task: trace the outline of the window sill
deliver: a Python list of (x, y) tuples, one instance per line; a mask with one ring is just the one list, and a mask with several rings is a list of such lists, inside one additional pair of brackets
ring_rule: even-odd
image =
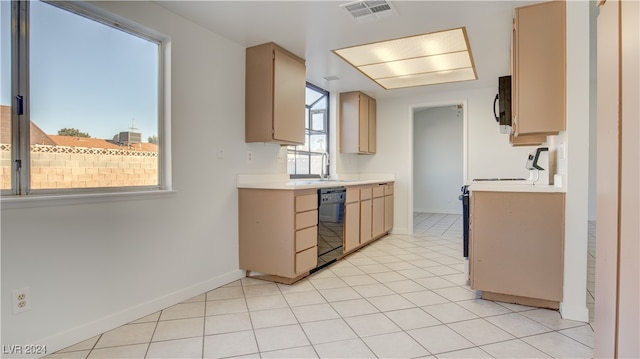
[(11, 209), (68, 205), (130, 201), (135, 200), (168, 198), (176, 194), (176, 190), (152, 190), (148, 191), (118, 192), (101, 193), (73, 194), (30, 195), (26, 196), (1, 197), (0, 201), (0, 206), (2, 210)]

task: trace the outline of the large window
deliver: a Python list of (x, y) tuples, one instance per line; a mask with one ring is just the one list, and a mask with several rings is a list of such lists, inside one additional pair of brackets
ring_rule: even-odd
[(306, 95), (305, 128), (305, 144), (297, 146), (288, 146), (288, 173), (293, 177), (316, 177), (326, 170), (323, 166), (323, 154), (325, 154), (324, 165), (328, 164), (329, 138), (329, 93), (326, 91), (307, 82)]
[[(2, 99), (2, 132), (0, 147), (1, 173), (0, 184), (3, 194), (24, 194), (69, 191), (108, 191), (128, 189), (162, 188), (161, 143), (163, 139), (161, 129), (162, 42), (129, 26), (76, 7), (78, 3), (34, 1), (2, 1)], [(13, 28), (6, 25), (13, 20)]]

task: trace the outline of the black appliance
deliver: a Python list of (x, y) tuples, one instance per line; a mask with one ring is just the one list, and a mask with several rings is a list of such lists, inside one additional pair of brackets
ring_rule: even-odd
[(343, 253), (344, 223), (344, 217), (346, 194), (346, 189), (342, 187), (334, 188), (322, 188), (318, 190), (319, 205), (318, 214), (318, 265), (312, 272), (322, 268), (336, 261)]
[(462, 201), (463, 217), (462, 215), (463, 221), (463, 256), (467, 261), (469, 256), (468, 254), (469, 246), (469, 213), (469, 194), (468, 185), (461, 186), (461, 194), (458, 198)]
[(470, 230), (470, 193), (468, 189), (469, 185), (465, 185), (461, 187), (461, 195), (459, 195), (459, 199), (462, 201), (463, 217), (463, 246), (464, 268), (463, 274), (465, 279), (468, 283), (470, 279), (469, 254)]
[[(500, 127), (500, 132), (502, 133), (511, 134), (512, 126), (511, 86), (511, 76), (499, 77), (498, 86), (499, 90), (495, 97), (493, 106), (494, 116)], [(498, 111), (496, 114), (496, 103), (498, 103)]]
[[(539, 162), (540, 161), (541, 153), (546, 151), (546, 152), (550, 151), (548, 147), (539, 147), (533, 152), (528, 156), (526, 167), (529, 170), (548, 170), (548, 168), (543, 168)], [(546, 166), (548, 167), (548, 163)]]

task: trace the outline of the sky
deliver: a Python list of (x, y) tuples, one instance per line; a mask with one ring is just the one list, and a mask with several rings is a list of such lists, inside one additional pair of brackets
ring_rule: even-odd
[[(48, 134), (56, 134), (61, 128), (75, 128), (96, 138), (111, 139), (121, 131), (128, 131), (133, 124), (145, 142), (148, 137), (157, 135), (158, 97), (157, 89), (158, 79), (158, 44), (38, 1), (31, 1), (30, 56), (31, 120)], [(2, 90), (1, 101), (3, 105), (11, 105), (10, 82), (10, 2), (2, 0), (1, 27)]]

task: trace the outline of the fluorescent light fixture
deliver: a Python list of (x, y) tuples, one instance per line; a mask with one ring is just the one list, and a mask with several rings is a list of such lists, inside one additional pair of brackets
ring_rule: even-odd
[(475, 80), (477, 76), (465, 27), (458, 28), (357, 46), (339, 49), (332, 51), (337, 55), (384, 88), (389, 89), (429, 85), (452, 82)]

